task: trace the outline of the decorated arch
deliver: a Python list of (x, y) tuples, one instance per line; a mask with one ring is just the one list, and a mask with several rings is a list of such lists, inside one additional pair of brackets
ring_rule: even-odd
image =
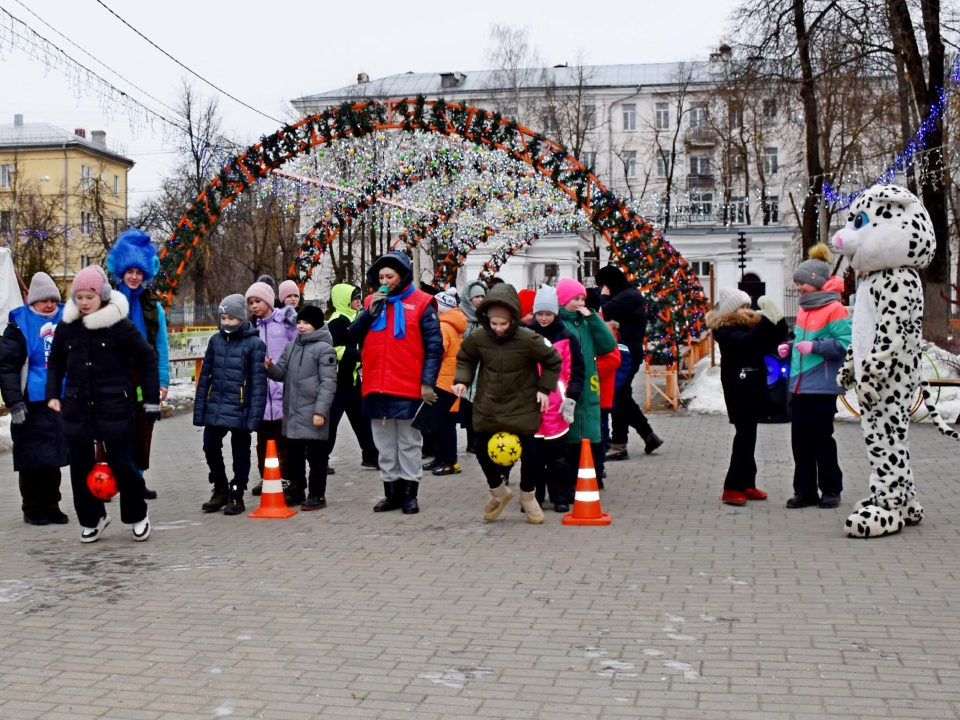
[[(658, 359), (668, 363), (676, 360), (678, 342), (701, 329), (705, 301), (700, 284), (678, 252), (645, 221), (620, 200), (562, 146), (496, 112), (440, 100), (431, 101), (421, 98), (347, 103), (289, 125), (246, 150), (225, 166), (183, 215), (162, 252), (163, 271), (157, 281), (158, 289), (172, 299), (183, 271), (205, 234), (211, 230), (225, 209), (250, 186), (291, 159), (342, 139), (357, 138), (386, 130), (432, 133), (499, 150), (515, 160), (527, 164), (570, 198), (587, 215), (591, 225), (607, 240), (615, 257), (630, 278), (635, 279), (651, 303), (668, 308), (669, 319), (656, 343)], [(290, 274), (303, 281), (328, 242), (328, 233), (318, 240), (319, 230), (304, 240)], [(357, 207), (372, 201), (367, 193), (357, 198)]]

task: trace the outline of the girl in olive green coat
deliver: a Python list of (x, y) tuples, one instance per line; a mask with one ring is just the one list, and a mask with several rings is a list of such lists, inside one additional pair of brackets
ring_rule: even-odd
[(589, 439), (599, 485), (602, 489), (604, 454), (601, 443), (600, 385), (596, 357), (613, 351), (617, 346), (616, 338), (599, 314), (586, 308), (586, 290), (583, 285), (574, 279), (564, 278), (556, 285), (561, 318), (568, 329), (575, 334), (580, 344), (585, 368), (584, 388), (576, 410), (575, 420), (567, 434), (568, 448), (568, 465), (575, 476), (579, 467), (581, 439)]

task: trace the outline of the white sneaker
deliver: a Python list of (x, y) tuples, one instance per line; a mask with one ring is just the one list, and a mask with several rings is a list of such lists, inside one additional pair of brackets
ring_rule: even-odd
[(98, 541), (102, 535), (106, 527), (110, 522), (110, 516), (105, 514), (99, 521), (95, 528), (81, 527), (81, 543), (92, 543)]
[(135, 541), (139, 542), (146, 541), (149, 537), (151, 528), (148, 515), (143, 520), (133, 525), (133, 536)]

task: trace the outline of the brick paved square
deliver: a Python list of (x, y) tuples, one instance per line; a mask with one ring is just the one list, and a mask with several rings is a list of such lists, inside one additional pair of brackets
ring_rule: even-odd
[(81, 545), (66, 478), (64, 508), (72, 518), (69, 526), (30, 527), (22, 523), (16, 484), (7, 455), (0, 503), (0, 718), (271, 718), (695, 718), (699, 719), (960, 718), (960, 483), (960, 447), (924, 425), (911, 428), (915, 468), (927, 519), (898, 536), (862, 541), (842, 537), (842, 519), (864, 492), (867, 466), (857, 424), (838, 422), (837, 433), (846, 487), (842, 509), (787, 511), (792, 469), (788, 426), (761, 426), (758, 453), (759, 483), (771, 499), (738, 509), (718, 503), (733, 432), (724, 417), (655, 414), (654, 426), (667, 443), (654, 456), (644, 456), (639, 439), (631, 439), (631, 460), (610, 465), (602, 507), (614, 517), (610, 528), (565, 528), (551, 509), (543, 526), (530, 526), (514, 503), (494, 524), (481, 521), (487, 490), (474, 458), (465, 455), (463, 475), (424, 479), (419, 516), (370, 511), (382, 491), (378, 473), (360, 469), (352, 431), (342, 431), (324, 510), (278, 522), (200, 513), (209, 491), (199, 432), (184, 415), (158, 425), (149, 483), (161, 496), (149, 506), (155, 531), (148, 543), (136, 544), (112, 502), (113, 523), (100, 543)]

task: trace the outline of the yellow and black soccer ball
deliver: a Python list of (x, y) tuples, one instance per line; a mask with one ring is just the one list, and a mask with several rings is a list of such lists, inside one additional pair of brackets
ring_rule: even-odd
[(506, 467), (513, 465), (516, 461), (520, 459), (522, 449), (518, 436), (512, 433), (502, 432), (498, 432), (492, 436), (488, 444), (488, 454), (492, 461), (498, 465)]

